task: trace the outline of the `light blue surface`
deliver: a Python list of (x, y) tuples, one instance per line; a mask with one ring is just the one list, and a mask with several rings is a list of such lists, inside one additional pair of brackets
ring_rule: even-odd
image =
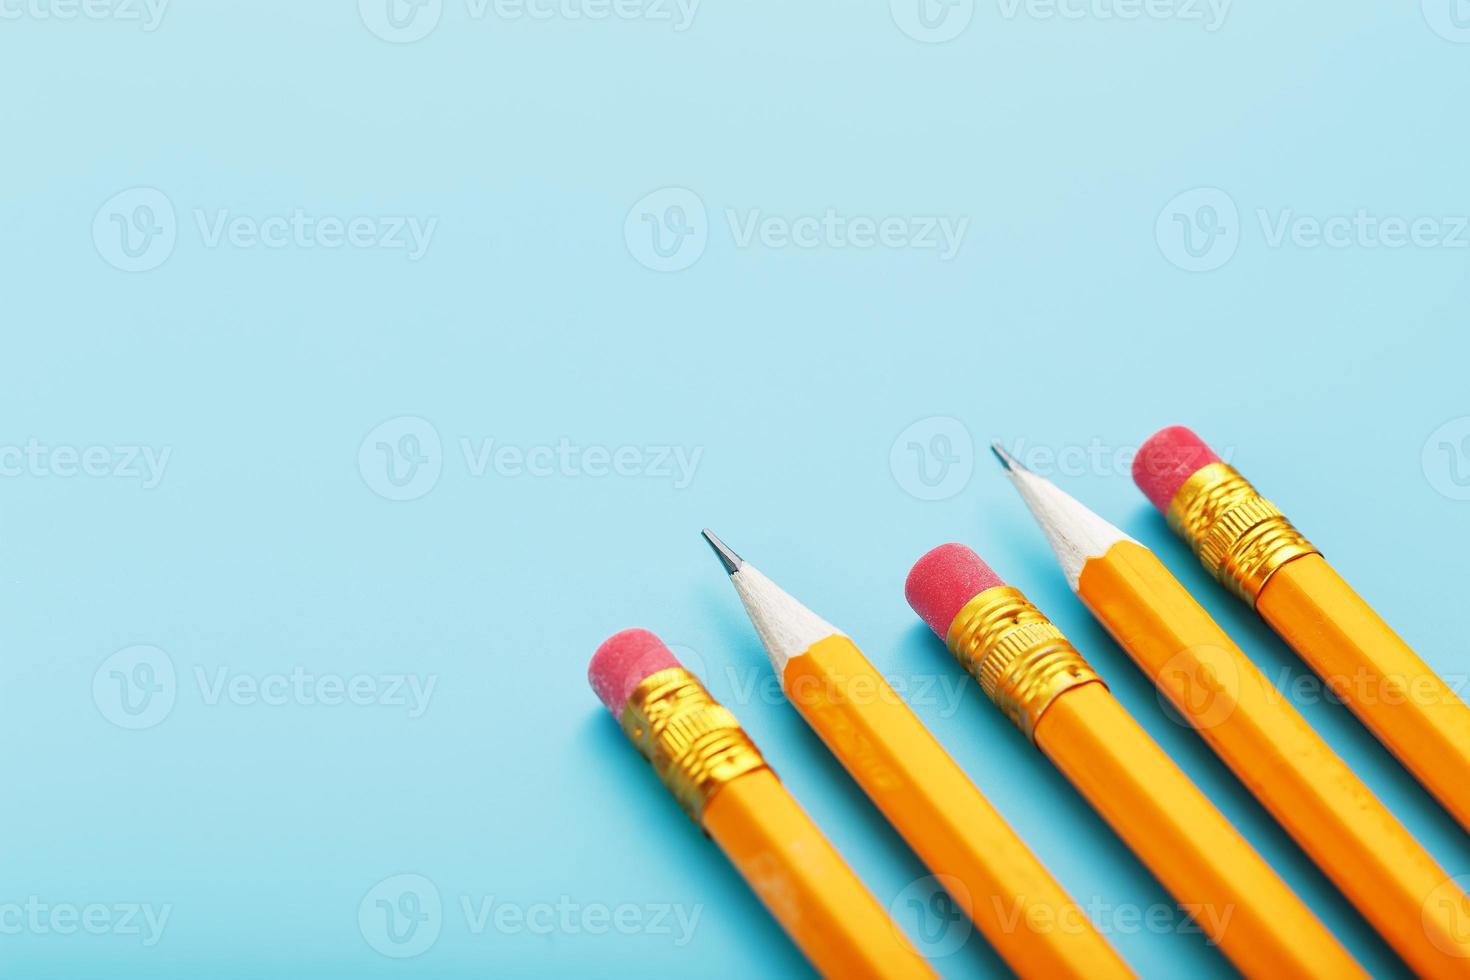
[[(929, 939), (946, 976), (989, 976), (1004, 969), (983, 940), (924, 907), (925, 872), (779, 695), (750, 627), (697, 531), (706, 524), (856, 640), (1144, 976), (1229, 976), (1226, 961), (1180, 925), (1164, 892), (920, 627), (901, 596), (908, 563), (941, 540), (969, 541), (1058, 620), (1144, 725), (1377, 976), (1405, 971), (1192, 733), (1171, 722), (1142, 676), (1070, 596), (1040, 535), (982, 448), (996, 437), (1159, 552), (1272, 678), (1287, 686), (1304, 674), (1293, 654), (1205, 576), (1121, 472), (1116, 455), (1170, 421), (1187, 421), (1240, 462), (1442, 674), (1464, 681), (1470, 497), (1465, 160), (1470, 28), (1464, 4), (1277, 5), (1151, 4), (1156, 16), (1104, 19), (1097, 6), (959, 2), (945, 20), (877, 2), (701, 4), (685, 24), (675, 5), (626, 0), (603, 20), (437, 0), (395, 28), (377, 1), (170, 3), (152, 31), (103, 0), (69, 21), (62, 0), (3, 0), (0, 39), (4, 385), (0, 385), (0, 716), (7, 804), (0, 811), (0, 973), (17, 977), (651, 975), (650, 968), (728, 977), (803, 971), (802, 960), (722, 857), (687, 821), (586, 689), (585, 660), (612, 630), (646, 624), (698, 664), (878, 898)], [(1470, 842), (1339, 705), (1316, 702), (1301, 710), (1453, 874), (1470, 872)]]

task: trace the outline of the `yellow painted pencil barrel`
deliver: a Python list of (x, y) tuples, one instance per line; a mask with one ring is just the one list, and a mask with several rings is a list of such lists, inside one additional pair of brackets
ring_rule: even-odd
[(1101, 685), (1087, 685), (1068, 692), (1046, 710), (1037, 724), (1034, 740), (1206, 933), (1245, 975), (1253, 977), (1293, 977), (1362, 976), (1361, 971), (1332, 936), (1228, 822)]
[(804, 953), (824, 976), (839, 978), (931, 977), (932, 973), (827, 840), (769, 769), (747, 774), (712, 796), (704, 811), (701, 823), (764, 903), (782, 923)]
[(1132, 975), (1094, 926), (918, 719), (846, 636), (835, 635), (819, 641), (788, 662), (781, 681), (792, 702), (914, 851), (937, 876), (964, 884), (951, 894), (1008, 964), (1023, 977), (1124, 977)]
[(1327, 681), (1368, 728), (1468, 831), (1470, 827), (1470, 711), (1452, 689), (1404, 642), (1320, 555), (1312, 554), (1287, 563), (1265, 583), (1256, 600), (1256, 610), (1320, 677)]
[(1188, 429), (1175, 426), (1155, 434), (1141, 448), (1134, 465), (1135, 480), (1218, 581), (1251, 605), (1343, 700), (1352, 711), (1466, 830), (1470, 830), (1470, 709), (1324, 560), (1319, 552), (1270, 501)]
[[(1458, 890), (1447, 874), (1270, 683), (1150, 550), (1130, 540), (1121, 540), (1083, 565), (1077, 594), (1202, 737), (1393, 948), (1421, 977), (1470, 976), (1470, 922), (1455, 901)], [(1450, 898), (1448, 902), (1426, 903), (1431, 895)]]
[(1091, 922), (850, 639), (776, 585), (707, 530), (703, 534), (725, 567), (788, 696), (808, 723), (1014, 971), (1023, 977), (1126, 978), (1134, 975)]
[(1061, 632), (1016, 589), (1006, 586), (972, 550), (952, 543), (932, 550), (916, 563), (907, 584), (908, 600), (999, 707), (1034, 741), (1239, 969), (1251, 977), (1362, 977), (1359, 966), (1257, 853), (1124, 710)]

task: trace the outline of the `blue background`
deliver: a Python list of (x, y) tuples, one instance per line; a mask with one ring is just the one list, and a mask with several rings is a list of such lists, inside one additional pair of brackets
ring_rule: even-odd
[[(1464, 678), (1470, 508), (1455, 478), (1468, 468), (1464, 248), (1271, 245), (1259, 215), (1464, 216), (1468, 45), (1413, 5), (1235, 3), (1216, 31), (1184, 19), (1073, 19), (986, 2), (950, 11), (956, 37), (934, 44), (882, 2), (705, 4), (686, 31), (656, 20), (474, 17), (463, 0), (447, 0), (435, 30), (408, 44), (375, 35), (372, 2), (174, 2), (154, 31), (120, 18), (57, 20), (39, 0), (0, 21), (2, 445), (171, 451), (157, 487), (129, 474), (69, 477), (30, 462), (0, 478), (0, 718), (7, 803), (0, 812), (0, 903), (169, 907), (162, 939), (25, 927), (0, 933), (0, 974), (21, 977), (626, 975), (689, 968), (709, 977), (804, 971), (804, 962), (727, 863), (683, 816), (587, 689), (584, 665), (601, 638), (629, 624), (650, 626), (702, 667), (796, 795), (883, 903), (909, 915), (926, 873), (783, 700), (759, 693), (770, 669), (728, 584), (697, 535), (706, 524), (858, 642), (883, 673), (914, 692), (918, 713), (1077, 899), (1142, 910), (1168, 896), (918, 625), (901, 592), (909, 563), (943, 540), (968, 541), (1059, 621), (1127, 707), (1375, 975), (1405, 970), (1192, 733), (1172, 722), (1143, 677), (1070, 595), (1036, 527), (982, 449), (992, 439), (1072, 455), (1044, 472), (1159, 552), (1275, 681), (1302, 674), (1294, 655), (1201, 571), (1112, 460), (1075, 465), (1078, 449), (1128, 450), (1160, 425), (1185, 421), (1232, 454), (1438, 671)], [(725, 211), (791, 219), (828, 210), (846, 216), (969, 219), (958, 256), (917, 248), (740, 245)], [(211, 246), (196, 217), (291, 215), (437, 218), (429, 249)], [(1468, 840), (1340, 706), (1317, 702), (1301, 710), (1452, 874), (1470, 872)], [(229, 675), (434, 676), (428, 710), (206, 697), (221, 668)], [(471, 929), (460, 902), (513, 907), (677, 906), (701, 916), (687, 944), (665, 931)], [(474, 471), (462, 448), (489, 440), (514, 446), (639, 447), (635, 477)], [(424, 876), (442, 900), (438, 939), (410, 960), (380, 955), (373, 889), (399, 873)], [(178, 688), (150, 728), (119, 728), (109, 657), (140, 644), (161, 650)], [(1229, 965), (1197, 935), (1117, 925), (1110, 938), (1144, 976), (1228, 976)], [(665, 187), (697, 198), (687, 269), (653, 271), (643, 214), (678, 227)], [(397, 501), (376, 443), (412, 450), (405, 416), (433, 426), (415, 499)], [(963, 978), (1004, 972), (984, 941), (939, 920), (942, 972)], [(943, 449), (935, 416), (958, 419), (944, 500), (928, 500), (906, 443)], [(126, 272), (113, 216), (175, 234), (148, 240), (148, 271)], [(687, 487), (657, 472), (656, 446), (702, 453)], [(1220, 230), (1196, 273), (1169, 227)], [(138, 213), (138, 188), (155, 188), (171, 212)]]

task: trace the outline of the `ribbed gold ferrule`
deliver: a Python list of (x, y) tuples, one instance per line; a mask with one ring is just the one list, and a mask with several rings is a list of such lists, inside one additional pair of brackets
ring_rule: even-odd
[(1198, 469), (1176, 492), (1166, 516), (1172, 528), (1189, 543), (1206, 568), (1230, 590), (1252, 606), (1272, 574), (1292, 560), (1318, 551), (1273, 504), (1260, 495), (1233, 467), (1219, 461)]
[(631, 693), (619, 719), (623, 729), (691, 817), (698, 823), (706, 804), (721, 787), (738, 776), (767, 767), (764, 759), (729, 710), (717, 703), (694, 675), (680, 666), (661, 670), (644, 679)]
[(1075, 687), (1090, 683), (1104, 683), (1065, 637), (1019, 590), (1001, 585), (978, 594), (963, 607), (952, 622), (946, 640), (949, 650), (980, 684), (983, 690), (1030, 739), (1042, 714), (1058, 696)]

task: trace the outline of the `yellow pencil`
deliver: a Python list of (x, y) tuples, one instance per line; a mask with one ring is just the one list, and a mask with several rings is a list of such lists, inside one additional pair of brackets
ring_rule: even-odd
[(1083, 913), (848, 637), (800, 603), (735, 554), (708, 530), (704, 535), (724, 565), (792, 703), (924, 863), (951, 889), (951, 895), (1006, 961), (1021, 977), (1124, 978), (1133, 974)]
[(1047, 535), (1072, 589), (1231, 770), (1418, 975), (1428, 977), (1470, 976), (1470, 899), (1285, 699), (1152, 552), (1045, 479), (1027, 470), (996, 446), (1010, 478)]
[(1370, 607), (1271, 503), (1190, 430), (1176, 426), (1159, 431), (1144, 444), (1134, 462), (1134, 480), (1218, 579), (1253, 608), (1347, 704), (1354, 713), (1466, 830), (1470, 830), (1470, 708)]
[(816, 826), (782, 786), (735, 718), (717, 702), (656, 636), (647, 630), (629, 629), (612, 636), (598, 648), (588, 669), (591, 685), (628, 736), (695, 821), (714, 839), (814, 966), (826, 977), (925, 980), (935, 975)]
[(994, 701), (1060, 770), (1183, 907), (1213, 912), (1195, 917), (1200, 926), (1245, 976), (1278, 978), (1363, 977), (1362, 970), (1290, 889), (1109, 693), (1103, 682), (1055, 626), (1017, 590), (1006, 585), (971, 549), (957, 543), (932, 549), (915, 564), (905, 585), (908, 601)]

